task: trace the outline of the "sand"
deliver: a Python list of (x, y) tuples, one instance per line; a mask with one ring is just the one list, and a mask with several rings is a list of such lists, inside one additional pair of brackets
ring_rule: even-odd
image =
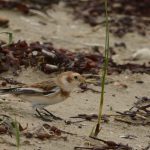
[[(29, 42), (36, 41), (52, 41), (56, 47), (60, 48), (61, 47), (74, 51), (79, 49), (83, 49), (90, 52), (90, 46), (96, 45), (100, 46), (103, 53), (104, 48), (105, 30), (103, 26), (98, 26), (94, 29), (80, 20), (74, 20), (70, 9), (65, 9), (62, 3), (58, 6), (54, 6), (52, 10), (49, 10), (50, 18), (42, 14), (33, 16), (26, 16), (14, 11), (0, 10), (0, 16), (6, 17), (10, 20), (10, 24), (9, 28), (5, 29), (0, 28), (0, 32), (4, 31), (10, 31), (14, 33), (14, 41), (20, 40), (25, 40)], [(114, 82), (119, 82), (126, 85), (128, 88), (121, 87), (113, 83), (106, 85), (106, 90), (103, 114), (115, 114), (115, 111), (119, 111), (123, 112), (133, 106), (133, 103), (137, 101), (135, 96), (150, 96), (150, 76), (146, 74), (131, 74), (130, 72), (126, 72), (119, 75), (114, 75), (108, 76), (108, 79)], [(77, 124), (66, 125), (63, 121), (59, 121), (47, 122), (51, 125), (54, 125), (63, 130), (77, 134), (77, 136), (67, 135), (67, 141), (60, 139), (55, 140), (51, 139), (42, 141), (34, 138), (28, 139), (21, 135), (21, 150), (71, 150), (76, 146), (83, 146), (88, 140), (92, 143), (101, 145), (103, 143), (94, 141), (88, 138), (91, 131), (97, 120), (93, 121), (87, 121)], [(140, 150), (148, 145), (150, 141), (150, 130), (149, 126), (134, 126), (114, 121), (113, 116), (108, 123), (102, 123), (102, 128), (98, 137), (104, 139), (127, 144), (135, 149)], [(100, 94), (89, 91), (81, 93), (79, 89), (75, 89), (67, 100), (59, 104), (47, 107), (47, 110), (67, 120), (75, 121), (75, 119), (70, 119), (71, 116), (75, 116), (79, 114), (87, 114), (98, 113), (99, 101)], [(11, 95), (7, 95), (3, 96), (0, 96), (0, 105), (1, 113), (9, 115), (15, 118), (24, 126), (28, 123), (28, 130), (31, 130), (37, 126), (41, 125), (45, 122), (34, 116), (30, 103), (23, 101), (18, 98)], [(135, 33), (125, 35), (123, 38), (117, 38), (110, 34), (110, 45), (113, 46), (115, 42), (125, 42), (128, 48), (126, 49), (117, 50), (117, 56), (114, 57), (118, 63), (124, 63), (128, 61), (124, 60), (130, 58), (131, 54), (138, 49), (147, 47), (150, 48), (150, 34), (145, 37), (143, 37)], [(12, 77), (16, 80), (26, 83), (32, 83), (49, 79), (50, 76), (31, 68), (29, 68), (20, 73), (18, 77), (14, 77), (11, 72), (1, 74), (1, 76)], [(15, 141), (15, 136), (11, 137), (7, 135), (0, 135), (0, 150), (16, 150)], [(126, 135), (133, 135), (137, 137), (134, 139), (126, 139), (121, 137)], [(4, 35), (0, 35), (0, 39), (6, 40), (8, 38)], [(141, 80), (145, 83), (139, 84), (135, 82)], [(100, 87), (95, 87), (91, 85), (94, 89), (100, 90)], [(146, 60), (140, 60), (136, 63), (141, 63)], [(43, 22), (47, 24), (45, 25), (38, 22)], [(82, 128), (80, 128), (80, 124), (83, 124)]]

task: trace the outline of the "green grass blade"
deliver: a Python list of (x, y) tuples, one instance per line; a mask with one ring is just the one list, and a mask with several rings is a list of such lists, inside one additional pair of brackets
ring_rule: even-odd
[(108, 14), (107, 10), (108, 6), (108, 2), (109, 1), (105, 0), (105, 13), (106, 27), (106, 31), (105, 46), (105, 51), (104, 62), (102, 70), (102, 77), (101, 88), (100, 103), (99, 107), (98, 120), (96, 125), (97, 126), (93, 128), (90, 136), (97, 136), (100, 131), (101, 121), (103, 108), (104, 98), (105, 82), (106, 77), (107, 73), (108, 66), (109, 56), (109, 29), (108, 18)]
[(8, 42), (9, 45), (12, 44), (13, 38), (13, 34), (10, 32), (1, 32), (0, 34), (8, 34), (9, 39)]
[(13, 121), (14, 125), (15, 132), (16, 142), (17, 150), (19, 150), (20, 146), (20, 134), (19, 125), (17, 121), (16, 122), (16, 117), (14, 123)]

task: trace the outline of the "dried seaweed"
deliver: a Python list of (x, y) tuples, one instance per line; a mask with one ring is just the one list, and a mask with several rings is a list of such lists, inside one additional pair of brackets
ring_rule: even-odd
[[(108, 13), (109, 13), (111, 17), (109, 21), (110, 21), (111, 26), (110, 27), (110, 32), (119, 37), (123, 37), (126, 33), (133, 32), (137, 32), (141, 35), (145, 36), (146, 34), (146, 29), (150, 23), (150, 19), (141, 18), (144, 17), (150, 18), (150, 12), (149, 8), (150, 4), (150, 1), (146, 0), (142, 1), (138, 0), (131, 0), (133, 1), (127, 0), (123, 0), (125, 1), (119, 0), (111, 0), (109, 4)], [(83, 0), (77, 0), (75, 1), (65, 1), (67, 6), (73, 8), (75, 17), (77, 19), (81, 19), (85, 21), (83, 22), (90, 24), (91, 26), (95, 26), (100, 24), (104, 24), (104, 22), (100, 17), (104, 16), (104, 11), (105, 13), (104, 6), (104, 2), (102, 1), (92, 0), (81, 1)], [(117, 17), (115, 16), (119, 14), (119, 15), (122, 14), (122, 16)]]
[[(66, 49), (61, 48), (57, 50), (51, 42), (44, 43), (36, 42), (29, 43), (29, 44), (25, 41), (18, 41), (18, 42), (10, 44), (11, 45), (4, 45), (4, 42), (1, 42), (0, 49), (0, 73), (7, 71), (10, 69), (16, 74), (20, 71), (21, 71), (21, 66), (28, 67), (30, 66), (39, 68), (40, 69), (44, 72), (49, 74), (50, 73), (60, 71), (70, 70), (75, 71), (81, 73), (87, 73), (98, 74), (99, 70), (102, 66), (104, 59), (103, 55), (99, 52), (92, 52), (88, 53), (80, 52), (72, 52)], [(144, 65), (132, 64), (130, 63), (121, 65), (116, 63), (110, 58), (109, 64), (108, 71), (109, 74), (116, 73), (121, 73), (126, 70), (130, 70), (133, 73), (150, 73), (150, 67), (143, 64)]]
[[(97, 114), (93, 114), (87, 115), (89, 114), (78, 114), (77, 116), (69, 117), (72, 118), (80, 118), (88, 121), (92, 121), (98, 119), (98, 115)], [(109, 122), (109, 119), (107, 115), (103, 115), (102, 118), (102, 119), (105, 123)]]
[(14, 1), (8, 0), (0, 0), (0, 7), (1, 9), (16, 10), (22, 12), (24, 14), (29, 14), (30, 12), (32, 13), (31, 9), (43, 11), (44, 13), (44, 9), (50, 7), (51, 7), (52, 4), (56, 4), (60, 1), (58, 0), (42, 0), (44, 1), (38, 0), (29, 0), (31, 1), (27, 0), (23, 1), (13, 0)]
[[(123, 0), (111, 0), (110, 4), (109, 5), (108, 11), (111, 17), (110, 22), (111, 26), (110, 27), (110, 32), (112, 32), (115, 36), (119, 37), (123, 37), (126, 33), (133, 32), (137, 31), (136, 32), (143, 36), (147, 35), (146, 34), (146, 30), (150, 24), (150, 19), (149, 21), (150, 13), (149, 9), (150, 5), (150, 2), (147, 0), (142, 1), (138, 0), (132, 0), (132, 3), (130, 0), (126, 0), (122, 1)], [(102, 16), (104, 16), (104, 5), (103, 1), (91, 0), (82, 1), (84, 0), (69, 1), (67, 0), (61, 0), (64, 1), (67, 7), (71, 7), (73, 10), (73, 14), (75, 15), (75, 19), (81, 19), (92, 26), (95, 26), (100, 24), (104, 25), (104, 20), (102, 19), (98, 19)], [(43, 11), (43, 13), (47, 13), (44, 11), (51, 6), (53, 4), (58, 4), (60, 0), (52, 0), (50, 1), (46, 0), (42, 1), (36, 0), (26, 1), (20, 2), (22, 1), (10, 1), (0, 0), (0, 8), (3, 9), (12, 9), (17, 10), (25, 14), (32, 12), (31, 9), (33, 9)], [(118, 14), (123, 14), (122, 16), (118, 17), (115, 16)], [(143, 18), (146, 17), (148, 18)]]
[(25, 132), (24, 134), (26, 138), (33, 138), (33, 137), (41, 140), (52, 139), (60, 139), (67, 140), (67, 137), (66, 136), (62, 136), (62, 133), (65, 133), (65, 131), (61, 131), (61, 130), (54, 126), (50, 126), (49, 124), (43, 124), (43, 125), (38, 127), (32, 131)]
[[(17, 123), (19, 128), (19, 132), (23, 134), (26, 138), (33, 138), (33, 137), (41, 140), (52, 139), (60, 139), (67, 140), (67, 137), (66, 136), (62, 136), (62, 133), (65, 134), (75, 135), (71, 133), (61, 130), (54, 126), (50, 126), (49, 124), (44, 124), (41, 126), (36, 127), (34, 130), (30, 131), (28, 130), (27, 132), (28, 124), (24, 129), (22, 126), (17, 120), (16, 123)], [(0, 115), (0, 134), (6, 134), (11, 135), (9, 136), (15, 135), (16, 130), (15, 129), (15, 123), (13, 119), (9, 116), (5, 115)]]
[(121, 115), (117, 117), (114, 119), (117, 121), (123, 122), (128, 124), (137, 125), (150, 125), (150, 109), (149, 111), (150, 105), (150, 98), (146, 97), (141, 97), (143, 98), (135, 97), (139, 99), (138, 100), (134, 105), (134, 106), (127, 111), (123, 112), (116, 112)]
[(121, 143), (119, 143), (119, 144), (113, 141), (108, 141), (101, 139), (93, 137), (90, 137), (93, 139), (104, 143), (106, 145), (102, 146), (97, 145), (99, 146), (95, 145), (97, 146), (87, 147), (74, 147), (74, 150), (89, 150), (87, 149), (92, 150), (132, 150), (133, 148), (127, 145), (125, 145)]
[(10, 78), (0, 77), (1, 80), (4, 80), (1, 85), (4, 86), (8, 85), (6, 84), (9, 83), (7, 84), (20, 85), (25, 85), (22, 83), (17, 81), (12, 78)]
[(3, 9), (10, 9), (8, 10), (13, 9), (15, 9), (21, 12), (26, 14), (29, 13), (29, 6), (28, 8), (27, 4), (25, 4), (22, 2), (16, 1), (12, 1), (0, 0), (0, 8)]
[[(0, 134), (7, 134), (11, 136), (14, 134), (15, 130), (14, 131), (15, 127), (14, 120), (10, 117), (6, 115), (0, 115)], [(18, 124), (19, 130), (21, 132), (27, 129), (28, 126), (27, 125), (24, 129), (22, 126), (19, 122), (15, 122)]]

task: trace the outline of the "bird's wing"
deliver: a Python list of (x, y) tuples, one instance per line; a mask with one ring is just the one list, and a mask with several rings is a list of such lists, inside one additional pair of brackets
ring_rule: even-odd
[(61, 90), (60, 89), (57, 85), (56, 85), (54, 81), (45, 81), (43, 82), (30, 85), (25, 85), (22, 87), (12, 88), (4, 89), (0, 89), (0, 93), (3, 94), (9, 94), (22, 95), (20, 94), (27, 95), (48, 95), (56, 93)]
[(54, 80), (50, 80), (48, 81), (44, 81), (42, 82), (29, 85), (25, 85), (24, 87), (27, 87), (40, 89), (46, 92), (46, 91), (50, 91), (54, 88), (57, 87), (56, 82), (55, 84)]

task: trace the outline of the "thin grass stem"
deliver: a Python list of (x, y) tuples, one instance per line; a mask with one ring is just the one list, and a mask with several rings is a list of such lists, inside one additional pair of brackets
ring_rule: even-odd
[(107, 72), (108, 67), (109, 55), (109, 30), (108, 15), (107, 9), (108, 7), (108, 0), (105, 0), (105, 14), (106, 26), (106, 30), (105, 45), (105, 53), (103, 66), (102, 71), (102, 76), (101, 81), (102, 79), (101, 85), (101, 89), (100, 102), (99, 107), (98, 120), (96, 125), (97, 126), (93, 128), (91, 133), (92, 134), (90, 135), (95, 137), (99, 134), (101, 125), (101, 121), (103, 108), (104, 100), (105, 83)]
[(12, 44), (13, 38), (13, 34), (10, 32), (1, 32), (0, 34), (8, 34), (8, 39), (9, 37), (8, 44), (8, 45)]
[(13, 123), (14, 123), (14, 128), (15, 132), (16, 142), (17, 150), (21, 149), (20, 148), (20, 134), (19, 125), (17, 121), (16, 122), (16, 117)]

